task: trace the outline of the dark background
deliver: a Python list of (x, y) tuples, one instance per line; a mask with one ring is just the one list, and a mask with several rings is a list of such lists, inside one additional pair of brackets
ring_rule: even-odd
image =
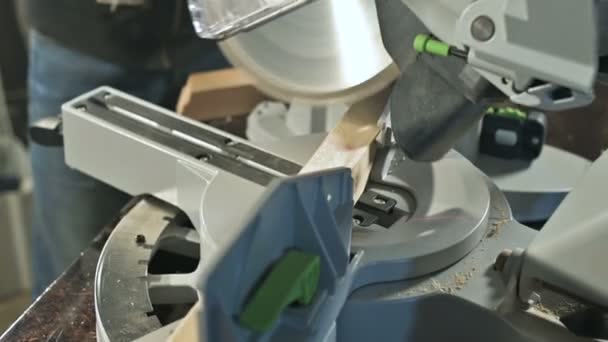
[(598, 86), (596, 90), (596, 100), (591, 106), (575, 110), (556, 113), (552, 113), (548, 115), (549, 121), (548, 140), (549, 144), (553, 145), (578, 154), (591, 160), (595, 160), (608, 146), (608, 86)]
[(10, 114), (18, 136), (23, 139), (25, 138), (25, 131), (27, 111), (27, 93), (26, 89), (27, 61), (27, 52), (24, 37), (22, 33), (25, 29), (27, 19), (25, 18), (24, 11), (17, 11), (17, 8), (21, 9), (26, 0), (2, 0), (0, 3), (0, 68), (4, 87)]

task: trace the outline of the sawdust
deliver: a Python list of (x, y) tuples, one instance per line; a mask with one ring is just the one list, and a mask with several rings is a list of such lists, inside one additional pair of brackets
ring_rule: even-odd
[(510, 221), (506, 219), (504, 220), (498, 221), (491, 224), (491, 227), (487, 234), (487, 236), (488, 238), (497, 237), (500, 233), (505, 224), (509, 222)]
[(462, 290), (473, 277), (476, 270), (476, 268), (472, 268), (469, 272), (459, 272), (450, 277), (448, 281), (444, 283), (441, 282), (436, 279), (431, 279), (430, 287), (425, 287), (408, 290), (405, 294), (408, 295), (414, 295), (423, 294), (431, 292), (439, 292), (449, 294), (451, 294), (457, 291)]
[(454, 275), (454, 284), (461, 287), (467, 284), (469, 280), (473, 277), (473, 273), (476, 269), (474, 267), (471, 271), (464, 273), (466, 272), (461, 272)]
[(451, 293), (449, 287), (445, 285), (434, 279), (432, 279), (431, 287), (432, 291), (438, 291), (444, 293)]
[(540, 303), (533, 305), (534, 309), (542, 313), (553, 316), (558, 318), (566, 316), (584, 309), (586, 306), (579, 302), (569, 300), (565, 300), (556, 305), (547, 306)]
[(425, 287), (421, 287), (417, 288), (411, 289), (405, 292), (404, 294), (408, 296), (420, 295), (425, 294), (431, 292), (431, 291), (429, 288)]
[(553, 316), (558, 316), (555, 312), (548, 308), (543, 305), (544, 304), (539, 303), (534, 305), (533, 308), (542, 313)]
[(496, 218), (490, 218), (494, 220), (495, 221), (491, 223), (491, 226), (487, 234), (487, 238), (497, 237), (500, 233), (505, 225), (511, 221), (510, 217), (507, 214), (504, 209), (500, 208), (492, 207), (496, 210), (500, 212), (500, 217)]
[(467, 279), (465, 275), (460, 274), (456, 274), (455, 276), (454, 274), (454, 280), (456, 285), (458, 286), (462, 286), (466, 284), (468, 279)]
[(584, 304), (576, 301), (566, 300), (564, 301), (559, 303), (556, 307), (554, 311), (557, 316), (562, 317), (579, 311), (584, 310), (587, 306)]
[(431, 281), (430, 286), (426, 287), (419, 287), (412, 289), (409, 290), (405, 292), (405, 295), (411, 296), (416, 295), (421, 295), (433, 292), (451, 293), (451, 290), (446, 286), (439, 282), (439, 281), (435, 279), (431, 279)]

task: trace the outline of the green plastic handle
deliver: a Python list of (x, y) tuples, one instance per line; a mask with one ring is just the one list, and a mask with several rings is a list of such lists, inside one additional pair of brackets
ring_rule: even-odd
[(240, 324), (251, 330), (262, 333), (270, 330), (279, 318), (284, 309), (294, 302), (304, 306), (311, 303), (317, 291), (320, 277), (320, 257), (299, 251), (291, 250), (286, 253), (275, 265), (256, 291), (239, 317)]
[(446, 57), (449, 56), (450, 50), (450, 46), (447, 44), (438, 40), (433, 39), (428, 35), (422, 34), (418, 34), (415, 38), (413, 45), (415, 50), (420, 53), (428, 53), (434, 55)]
[(502, 116), (505, 117), (515, 119), (522, 121), (525, 121), (527, 118), (527, 114), (523, 111), (519, 109), (511, 107), (505, 107), (499, 108), (491, 107), (487, 109), (486, 114)]

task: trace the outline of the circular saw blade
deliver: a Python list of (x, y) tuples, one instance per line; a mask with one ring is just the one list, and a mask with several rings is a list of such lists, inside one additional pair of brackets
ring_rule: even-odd
[(379, 91), (393, 81), (398, 76), (398, 69), (383, 47), (374, 0), (353, 1), (349, 0), (319, 0), (314, 3), (269, 23), (250, 32), (240, 34), (221, 43), (222, 49), (229, 60), (252, 76), (261, 90), (276, 98), (291, 102), (301, 102), (319, 105), (340, 102), (353, 102)]

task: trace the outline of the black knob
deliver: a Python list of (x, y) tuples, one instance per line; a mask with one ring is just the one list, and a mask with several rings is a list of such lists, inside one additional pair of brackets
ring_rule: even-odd
[(63, 146), (62, 121), (60, 116), (54, 116), (41, 119), (29, 127), (29, 132), (32, 143), (33, 142), (40, 145), (52, 147), (56, 147)]

